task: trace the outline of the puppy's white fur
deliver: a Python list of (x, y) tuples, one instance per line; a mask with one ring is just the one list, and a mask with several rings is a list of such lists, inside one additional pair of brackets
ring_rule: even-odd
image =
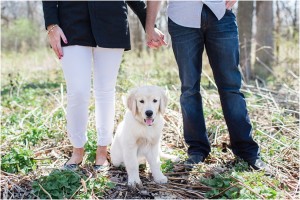
[[(110, 150), (112, 163), (114, 166), (125, 165), (128, 176), (128, 185), (133, 186), (136, 184), (140, 185), (141, 181), (139, 175), (139, 163), (145, 158), (148, 162), (155, 182), (160, 183), (167, 183), (167, 177), (163, 175), (160, 169), (160, 140), (164, 123), (162, 115), (164, 114), (167, 103), (167, 98), (164, 91), (160, 87), (154, 86), (144, 86), (133, 90), (132, 89), (127, 97), (126, 102), (127, 110), (123, 120), (117, 128), (115, 136)], [(152, 111), (153, 113), (151, 117), (146, 115), (146, 111)]]

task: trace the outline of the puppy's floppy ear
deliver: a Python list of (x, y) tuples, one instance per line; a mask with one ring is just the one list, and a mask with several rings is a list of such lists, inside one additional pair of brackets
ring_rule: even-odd
[(137, 106), (135, 94), (137, 90), (135, 89), (134, 89), (130, 91), (128, 96), (127, 97), (126, 102), (127, 108), (131, 111), (133, 115), (136, 115), (137, 110)]
[(161, 96), (160, 100), (159, 111), (162, 113), (160, 114), (164, 114), (167, 106), (168, 100), (166, 93), (162, 88), (161, 91)]

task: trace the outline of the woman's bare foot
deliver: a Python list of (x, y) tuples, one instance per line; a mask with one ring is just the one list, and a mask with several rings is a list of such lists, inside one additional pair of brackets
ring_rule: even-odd
[(107, 158), (107, 146), (98, 146), (96, 152), (96, 158), (95, 165), (100, 165), (104, 166), (109, 165)]
[(84, 155), (84, 148), (77, 148), (73, 147), (73, 152), (71, 158), (69, 160), (66, 164), (67, 165), (74, 164), (78, 164), (82, 162)]

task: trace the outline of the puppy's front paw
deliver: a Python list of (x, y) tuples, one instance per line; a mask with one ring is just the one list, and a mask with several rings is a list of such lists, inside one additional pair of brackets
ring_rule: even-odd
[(137, 179), (129, 179), (128, 181), (128, 185), (129, 187), (135, 189), (133, 188), (138, 188), (142, 187), (142, 183), (140, 179), (139, 178)]
[(168, 182), (168, 178), (166, 176), (162, 175), (158, 177), (154, 177), (154, 181), (159, 184), (164, 184)]

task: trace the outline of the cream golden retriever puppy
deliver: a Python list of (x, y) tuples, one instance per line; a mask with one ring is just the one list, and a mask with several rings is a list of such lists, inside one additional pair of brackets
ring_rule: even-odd
[(123, 120), (117, 128), (115, 136), (110, 149), (112, 165), (116, 166), (125, 165), (128, 176), (128, 185), (130, 186), (141, 185), (141, 181), (139, 175), (139, 163), (145, 159), (148, 161), (155, 183), (167, 183), (167, 177), (163, 175), (160, 169), (160, 141), (164, 124), (163, 115), (165, 111), (167, 103), (167, 98), (165, 93), (159, 86), (142, 86), (144, 87), (137, 88), (130, 91), (125, 103), (128, 109), (127, 110)]

